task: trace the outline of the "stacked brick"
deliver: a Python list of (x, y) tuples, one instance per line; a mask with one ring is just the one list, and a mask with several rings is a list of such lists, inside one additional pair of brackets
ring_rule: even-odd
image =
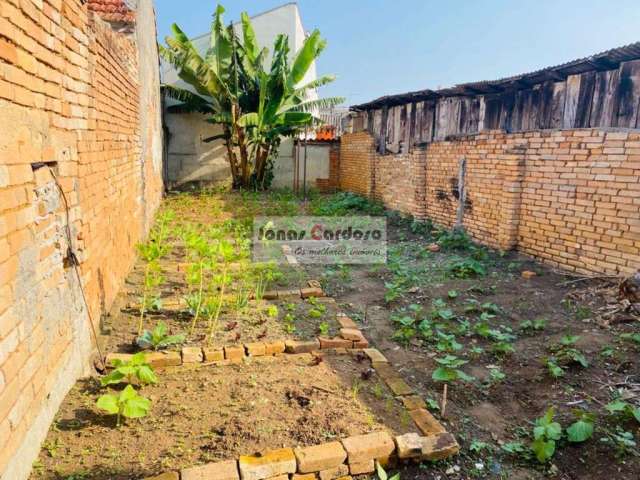
[(365, 132), (343, 135), (340, 166), (340, 188), (381, 200), (390, 208), (449, 227), (454, 226), (459, 202), (458, 179), (460, 159), (466, 160), (464, 228), (479, 242), (504, 250), (516, 249), (536, 257), (552, 265), (583, 273), (594, 272), (616, 274), (632, 273), (640, 267), (640, 133), (633, 131), (594, 129), (576, 129), (512, 133), (493, 131), (430, 144), (426, 148), (399, 155), (379, 155), (373, 150), (374, 140)]
[(26, 478), (41, 441), (60, 402), (77, 377), (88, 370), (92, 342), (87, 315), (68, 247), (77, 255), (91, 313), (96, 323), (113, 299), (134, 259), (134, 244), (145, 234), (142, 218), (151, 214), (160, 197), (160, 171), (142, 170), (139, 110), (139, 57), (135, 38), (117, 33), (87, 9), (81, 0), (7, 0), (0, 2), (0, 214), (0, 478)]
[(329, 178), (324, 179), (316, 179), (316, 187), (322, 192), (334, 192), (339, 189), (340, 149), (340, 142), (338, 140), (330, 143), (329, 150)]

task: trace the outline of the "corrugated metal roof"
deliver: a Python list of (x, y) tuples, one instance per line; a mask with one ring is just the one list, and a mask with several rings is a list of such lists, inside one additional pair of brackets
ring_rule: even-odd
[(390, 106), (419, 101), (444, 97), (487, 94), (496, 93), (507, 90), (521, 90), (549, 80), (563, 80), (568, 76), (594, 70), (606, 70), (617, 68), (621, 62), (640, 59), (640, 41), (621, 47), (612, 49), (596, 54), (532, 72), (490, 81), (482, 81), (466, 83), (443, 89), (433, 90), (428, 89), (381, 97), (370, 102), (352, 106), (350, 110), (357, 111), (375, 109), (386, 105)]

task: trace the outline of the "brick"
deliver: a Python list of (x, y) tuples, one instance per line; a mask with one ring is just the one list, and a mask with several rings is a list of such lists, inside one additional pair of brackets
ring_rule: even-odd
[(314, 472), (309, 474), (294, 474), (291, 478), (291, 480), (317, 480), (317, 477)]
[(225, 346), (224, 349), (225, 355), (225, 359), (233, 363), (239, 363), (243, 360), (245, 353), (244, 346)]
[(302, 353), (309, 353), (320, 349), (320, 342), (316, 339), (317, 340), (305, 341), (285, 340), (285, 351), (288, 353), (295, 353), (293, 354)]
[(181, 480), (240, 480), (237, 463), (235, 460), (230, 460), (216, 463), (211, 463), (201, 466), (184, 469), (181, 472)]
[(262, 356), (266, 355), (266, 344), (259, 342), (249, 343), (245, 344), (246, 355), (253, 357)]
[(181, 351), (182, 357), (182, 363), (201, 363), (203, 360), (203, 350), (199, 347), (183, 347)]
[(152, 353), (147, 353), (145, 357), (147, 362), (154, 368), (162, 368), (172, 366), (177, 366), (181, 365), (182, 361), (181, 356), (179, 352), (150, 352)]
[(339, 478), (343, 478), (349, 474), (349, 466), (344, 464), (338, 466), (324, 470), (318, 472), (319, 480), (335, 480)]
[(265, 291), (262, 297), (265, 300), (274, 300), (278, 299), (278, 291)]
[(292, 290), (279, 290), (278, 293), (278, 299), (285, 300), (289, 299), (290, 300), (294, 300), (300, 298), (301, 298), (301, 293), (299, 289), (295, 290), (296, 289)]
[(358, 475), (372, 473), (375, 471), (375, 460), (370, 460), (360, 463), (351, 463), (349, 466), (349, 473), (352, 475)]
[(306, 288), (303, 288), (300, 290), (300, 294), (303, 299), (305, 299), (313, 297), (315, 298), (324, 297), (324, 293), (322, 289), (318, 287), (310, 287)]
[(292, 449), (286, 448), (266, 452), (259, 456), (241, 456), (239, 459), (239, 468), (242, 480), (262, 480), (271, 478), (282, 474), (295, 473), (297, 467), (296, 458)]
[(423, 435), (429, 435), (446, 432), (445, 428), (442, 425), (429, 411), (423, 408), (420, 408), (416, 410), (410, 410), (409, 414)]
[(180, 480), (180, 477), (178, 472), (166, 472), (159, 475), (152, 477), (148, 477), (144, 480)]
[(346, 340), (342, 338), (337, 337), (333, 338), (319, 337), (318, 339), (320, 343), (320, 349), (324, 350), (326, 349), (345, 348), (349, 349), (352, 348), (353, 342), (350, 340)]
[(384, 379), (386, 384), (393, 393), (398, 396), (412, 395), (414, 392), (412, 388), (399, 376), (395, 376), (388, 378)]
[(388, 361), (384, 355), (378, 350), (374, 348), (368, 348), (364, 350), (364, 352), (369, 358), (371, 362), (388, 362)]
[(426, 409), (426, 403), (423, 398), (417, 395), (410, 395), (408, 396), (403, 396), (402, 401), (404, 406), (407, 410), (412, 411), (410, 410)]
[(459, 446), (453, 435), (446, 433), (437, 434), (423, 437), (422, 455), (421, 459), (432, 461), (441, 460), (457, 454), (459, 451)]
[(409, 433), (407, 434), (395, 437), (396, 451), (398, 458), (402, 460), (412, 458), (417, 458), (422, 456), (423, 442), (422, 437), (416, 433)]
[(342, 440), (342, 444), (347, 452), (349, 464), (356, 463), (362, 463), (372, 459), (376, 459), (386, 457), (392, 454), (395, 449), (395, 444), (392, 437), (386, 432), (377, 432), (368, 434), (350, 437)]
[(329, 443), (313, 446), (293, 449), (298, 463), (298, 472), (303, 473), (308, 473), (333, 468), (343, 463), (346, 459), (347, 455), (341, 443), (336, 441)]
[(360, 349), (365, 349), (369, 347), (370, 345), (367, 339), (363, 337), (361, 340), (353, 342), (353, 348)]
[(210, 347), (204, 347), (203, 350), (204, 360), (207, 362), (219, 362), (224, 360), (224, 349), (219, 347), (218, 348)]
[(265, 355), (277, 355), (281, 354), (285, 352), (285, 342), (283, 341), (276, 341), (274, 342), (269, 342), (265, 344)]
[(132, 354), (114, 353), (108, 353), (105, 358), (105, 362), (107, 367), (109, 367), (109, 368), (113, 366), (113, 361), (115, 360), (119, 360), (123, 362), (127, 362), (130, 361), (133, 356)]
[(349, 340), (356, 341), (360, 341), (364, 339), (364, 337), (361, 331), (357, 329), (349, 328), (341, 328), (340, 330), (340, 334), (342, 338)]
[(338, 314), (336, 319), (342, 328), (353, 329), (358, 329), (358, 325), (349, 317), (343, 314), (342, 315)]

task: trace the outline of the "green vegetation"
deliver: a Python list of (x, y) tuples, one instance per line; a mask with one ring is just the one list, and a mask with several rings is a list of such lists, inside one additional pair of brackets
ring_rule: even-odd
[(96, 404), (98, 408), (112, 415), (117, 415), (117, 426), (121, 426), (121, 417), (132, 419), (146, 417), (151, 407), (151, 401), (140, 395), (131, 385), (127, 385), (123, 391), (118, 395), (107, 394), (103, 395), (97, 400)]
[(136, 343), (140, 348), (158, 350), (167, 348), (174, 345), (178, 345), (184, 342), (186, 337), (184, 334), (170, 335), (167, 332), (167, 325), (163, 322), (159, 322), (153, 330), (151, 331), (146, 330), (137, 338)]
[(131, 360), (127, 361), (123, 361), (115, 358), (112, 362), (113, 370), (110, 374), (106, 375), (101, 378), (101, 385), (104, 386), (121, 383), (125, 381), (131, 384), (135, 378), (142, 384), (148, 384), (157, 383), (157, 378), (151, 366), (147, 363), (145, 354), (142, 351), (132, 356)]

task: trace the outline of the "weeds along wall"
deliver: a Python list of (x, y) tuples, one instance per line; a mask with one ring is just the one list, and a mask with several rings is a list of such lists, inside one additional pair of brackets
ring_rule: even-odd
[(551, 265), (583, 273), (629, 274), (640, 268), (640, 135), (636, 130), (589, 129), (574, 129), (511, 133), (491, 131), (440, 142), (433, 142), (404, 154), (382, 155), (375, 152), (375, 140), (365, 131), (342, 136), (339, 175), (340, 188), (381, 200), (387, 207), (449, 227), (455, 224), (459, 202), (458, 182), (461, 158), (466, 160), (465, 184), (466, 197), (463, 226), (475, 240), (492, 247), (506, 250), (515, 249), (538, 258)]
[[(88, 371), (95, 344), (73, 264), (72, 250), (79, 260), (79, 271), (96, 328), (101, 315), (110, 305), (134, 261), (135, 243), (144, 237), (162, 195), (162, 146), (155, 19), (151, 0), (137, 1), (137, 23), (124, 16), (104, 21), (89, 8), (106, 2), (73, 0), (5, 0), (0, 3), (0, 193), (0, 479), (13, 480), (26, 479), (59, 404), (78, 377)], [(56, 176), (65, 196), (55, 183)]]

